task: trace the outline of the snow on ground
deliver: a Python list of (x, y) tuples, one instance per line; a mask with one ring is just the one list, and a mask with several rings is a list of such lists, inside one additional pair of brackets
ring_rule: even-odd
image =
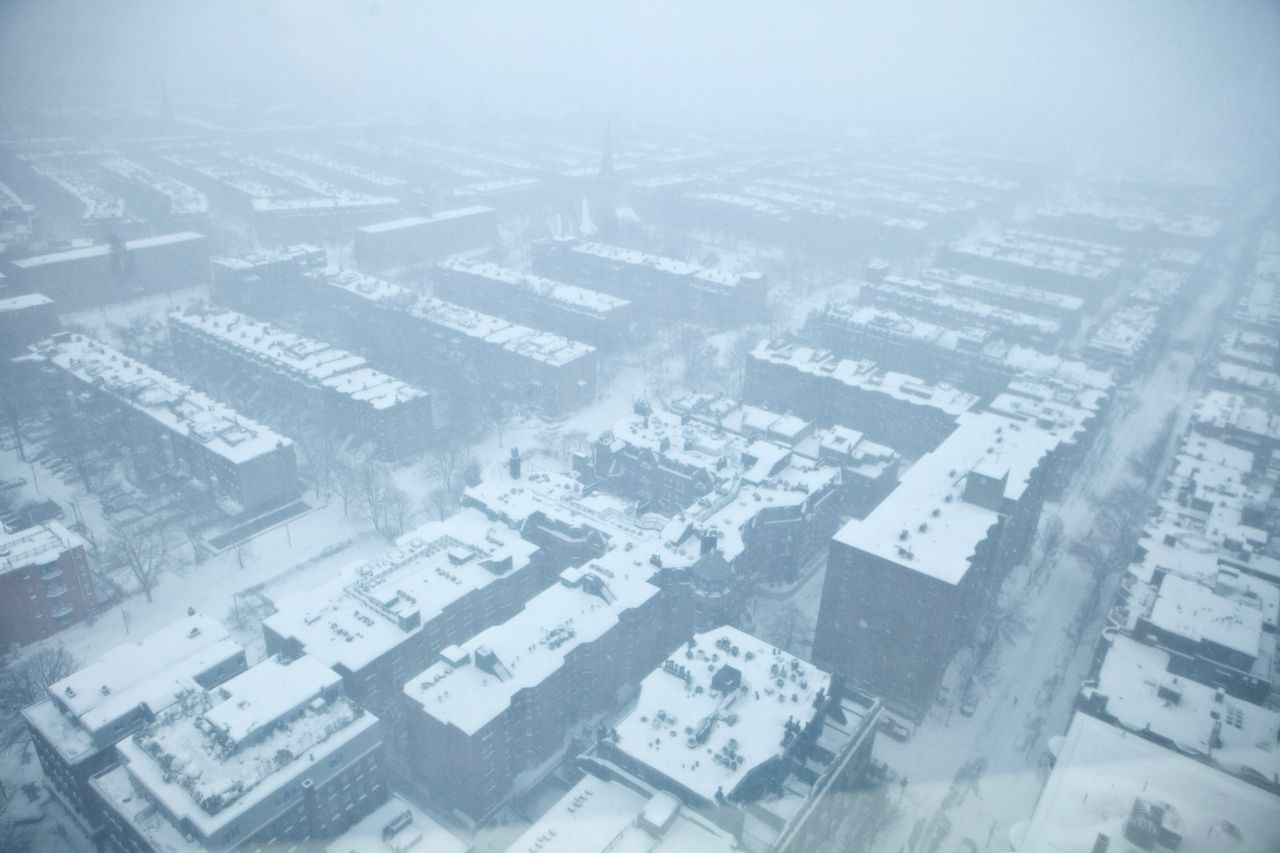
[[(1120, 392), (1113, 415), (1061, 503), (1045, 507), (1045, 516), (1062, 519), (1064, 548), (1056, 559), (1051, 557), (1042, 584), (1030, 583), (1031, 565), (1015, 567), (1003, 592), (1021, 601), (1027, 629), (1000, 648), (999, 670), (992, 682), (978, 688), (979, 707), (971, 718), (958, 713), (958, 687), (951, 684), (949, 704), (936, 705), (907, 744), (878, 737), (875, 755), (908, 782), (890, 801), (897, 801), (898, 815), (876, 842), (877, 848), (919, 850), (984, 849), (1007, 850), (1010, 826), (1029, 818), (1047, 774), (1047, 740), (1066, 730), (1079, 684), (1087, 674), (1105, 610), (1119, 577), (1110, 577), (1075, 642), (1068, 628), (1089, 602), (1094, 583), (1091, 569), (1070, 552), (1070, 545), (1090, 538), (1098, 499), (1129, 477), (1126, 460), (1160, 434), (1163, 421), (1173, 411), (1185, 418), (1199, 381), (1195, 358), (1188, 354), (1212, 340), (1212, 325), (1205, 322), (1225, 299), (1230, 283), (1224, 277), (1200, 296), (1172, 337), (1179, 350), (1160, 360), (1138, 389)], [(956, 665), (948, 676), (954, 682)]]

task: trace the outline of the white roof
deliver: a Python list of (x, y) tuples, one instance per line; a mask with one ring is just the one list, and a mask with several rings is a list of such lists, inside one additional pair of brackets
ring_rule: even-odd
[(428, 396), (426, 392), (368, 366), (364, 358), (321, 342), (288, 332), (234, 311), (180, 311), (170, 314), (170, 321), (223, 343), (255, 359), (268, 362), (298, 380), (313, 382), (381, 410)]
[(506, 853), (687, 853), (730, 853), (739, 849), (732, 836), (679, 804), (675, 799), (664, 793), (638, 790), (619, 781), (608, 781), (588, 774), (508, 847)]
[(471, 216), (493, 213), (495, 209), (484, 206), (469, 206), (462, 208), (440, 211), (428, 216), (412, 216), (360, 227), (356, 230), (367, 233), (377, 233), (414, 227), (428, 225), (439, 221)]
[(1225, 692), (1169, 672), (1170, 653), (1119, 634), (1114, 639), (1097, 677), (1097, 686), (1083, 691), (1086, 696), (1094, 692), (1106, 697), (1106, 714), (1123, 727), (1134, 732), (1148, 731), (1156, 737), (1170, 740), (1180, 752), (1206, 759), (1234, 775), (1244, 773), (1280, 787), (1280, 712), (1228, 696)]
[(220, 663), (241, 654), (242, 650), (221, 624), (207, 617), (196, 615), (184, 619), (136, 642), (116, 647), (105, 652), (100, 659), (50, 686), (47, 692), (69, 710), (86, 730), (95, 732), (115, 722), (140, 706), (145, 706), (155, 714), (172, 704), (178, 695), (190, 688), (194, 677)]
[[(15, 266), (22, 268), (36, 267), (56, 263), (79, 260), (92, 257), (105, 256), (111, 253), (111, 246), (107, 244), (100, 244), (81, 248), (20, 259), (13, 262)], [(140, 250), (177, 243), (204, 239), (204, 235), (194, 232), (187, 231), (126, 241), (125, 246), (129, 251)]]
[(566, 309), (600, 315), (625, 307), (630, 304), (627, 300), (597, 291), (506, 268), (494, 263), (452, 258), (441, 263), (442, 268), (483, 278), (532, 295)]
[(883, 370), (872, 361), (841, 359), (828, 351), (787, 343), (767, 340), (760, 342), (750, 356), (763, 361), (787, 365), (806, 373), (872, 392), (885, 394), (895, 399), (915, 405), (931, 407), (948, 414), (957, 416), (977, 405), (980, 399), (976, 396), (946, 383), (929, 384), (911, 375)]
[[(804, 726), (819, 712), (813, 705), (818, 692), (830, 690), (831, 677), (816, 667), (732, 627), (724, 626), (694, 636), (692, 648), (683, 645), (642, 682), (636, 705), (616, 727), (616, 748), (708, 801), (714, 801), (717, 790), (727, 797), (752, 770), (783, 752), (784, 728), (790, 719)], [(712, 680), (726, 666), (740, 672), (740, 686), (724, 694), (712, 689)]]
[[(271, 658), (213, 691), (193, 690), (136, 735), (117, 745), (129, 776), (178, 821), (189, 820), (204, 837), (211, 836), (361, 734), (378, 725), (378, 719), (355, 706), (346, 696), (332, 692), (338, 678), (330, 669), (305, 656), (286, 664)], [(286, 670), (299, 669), (280, 684), (280, 697), (261, 696), (272, 691), (271, 679), (253, 671), (265, 665), (269, 675), (278, 679)], [(245, 742), (229, 739), (218, 724), (219, 718), (228, 718), (233, 730), (255, 734)]]
[(281, 637), (298, 639), (306, 652), (331, 666), (342, 665), (354, 673), (403, 642), (454, 603), (500, 578), (526, 568), (539, 549), (506, 526), (492, 521), (476, 509), (465, 509), (444, 521), (428, 523), (400, 537), (396, 546), (374, 559), (350, 565), (331, 580), (276, 601), (277, 611), (263, 622)]
[(9, 533), (0, 533), (0, 574), (34, 565), (41, 565), (53, 562), (65, 551), (85, 545), (84, 539), (70, 531), (57, 521), (49, 521), (40, 525)]
[(326, 848), (327, 853), (404, 853), (412, 849), (420, 853), (468, 853), (472, 848), (419, 809), (393, 793), (389, 800), (328, 844)]
[[(470, 656), (469, 662), (455, 668), (442, 660), (406, 682), (403, 692), (431, 716), (468, 734), (474, 734), (506, 710), (520, 691), (538, 685), (565, 664), (570, 651), (598, 640), (618, 625), (624, 613), (648, 602), (660, 590), (647, 581), (653, 568), (641, 557), (643, 550), (626, 553), (616, 549), (599, 560), (562, 573), (561, 581), (529, 600), (520, 612), (504, 623), (492, 627), (459, 644)], [(483, 649), (496, 656), (498, 673), (491, 673), (477, 665), (476, 654)], [(589, 590), (594, 579), (602, 583), (603, 593)]]
[(144, 414), (168, 430), (198, 441), (211, 451), (237, 464), (264, 455), (291, 444), (290, 440), (239, 414), (229, 407), (101, 343), (79, 335), (72, 335), (62, 339), (46, 341), (39, 345), (39, 352), (50, 362), (84, 382), (112, 396), (119, 402)]
[(1231, 850), (1237, 853), (1270, 853), (1280, 848), (1280, 798), (1223, 772), (1115, 728), (1082, 713), (1075, 714), (1051, 774), (1017, 849), (1026, 853), (1091, 853), (1100, 833), (1112, 840), (1107, 853), (1144, 853), (1124, 838), (1125, 825), (1137, 799), (1165, 808), (1164, 825), (1184, 838), (1180, 850)]
[(53, 304), (53, 300), (41, 293), (30, 293), (6, 298), (0, 300), (0, 313), (15, 312), (43, 305)]
[(1014, 500), (1019, 499), (1031, 476), (1047, 454), (1074, 436), (1074, 429), (1045, 430), (1032, 423), (1015, 421), (992, 412), (962, 414), (957, 427), (936, 449), (924, 455), (905, 473), (897, 486), (866, 518), (850, 520), (833, 538), (841, 543), (950, 584), (958, 584), (967, 572), (975, 549), (998, 521), (998, 512), (964, 501), (965, 478), (972, 470), (991, 475), (1008, 474), (1003, 497)]
[(400, 311), (454, 332), (492, 344), (517, 355), (559, 367), (595, 352), (593, 346), (508, 321), (432, 297), (420, 295), (384, 280), (346, 270), (330, 269), (307, 274), (318, 282), (341, 289), (366, 300), (383, 305), (391, 310)]
[(1205, 640), (1231, 650), (1238, 651), (1252, 658), (1257, 658), (1265, 642), (1275, 642), (1263, 633), (1264, 615), (1261, 609), (1214, 593), (1212, 589), (1179, 575), (1167, 575), (1161, 584), (1157, 599), (1148, 618), (1153, 625), (1194, 641)]

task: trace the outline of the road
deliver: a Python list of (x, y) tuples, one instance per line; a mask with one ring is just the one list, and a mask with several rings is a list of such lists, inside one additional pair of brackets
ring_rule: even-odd
[[(1066, 731), (1079, 683), (1087, 676), (1099, 632), (1120, 576), (1108, 576), (1099, 595), (1091, 568), (1072, 552), (1071, 544), (1086, 542), (1091, 535), (1100, 497), (1132, 477), (1126, 461), (1157, 437), (1168, 415), (1176, 414), (1179, 434), (1204, 378), (1204, 353), (1213, 345), (1216, 324), (1205, 320), (1218, 314), (1239, 276), (1238, 251), (1235, 260), (1193, 301), (1139, 388), (1118, 393), (1110, 420), (1059, 504), (1046, 506), (1045, 518), (1056, 516), (1063, 522), (1063, 547), (1054, 555), (1037, 554), (1011, 572), (1003, 590), (1006, 600), (1016, 601), (1028, 629), (1003, 641), (996, 675), (980, 688), (978, 710), (968, 718), (943, 705), (935, 706), (907, 744), (879, 737), (875, 754), (908, 783), (893, 787), (877, 808), (891, 813), (874, 815), (875, 838), (865, 828), (874, 808), (852, 804), (849, 822), (850, 842), (842, 848), (911, 851), (1010, 850), (1009, 829), (1030, 817), (1048, 772), (1048, 740)], [(1153, 498), (1164, 475), (1148, 486)]]

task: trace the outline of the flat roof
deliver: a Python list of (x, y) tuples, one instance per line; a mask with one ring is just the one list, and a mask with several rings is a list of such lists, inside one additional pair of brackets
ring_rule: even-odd
[(321, 283), (341, 289), (356, 296), (469, 337), (484, 341), (516, 355), (559, 367), (595, 352), (595, 347), (548, 332), (519, 324), (432, 297), (418, 294), (384, 280), (346, 270), (324, 270), (306, 274)]
[(44, 305), (51, 305), (55, 302), (45, 295), (38, 293), (29, 293), (7, 298), (0, 299), (0, 313), (15, 312)]
[[(649, 580), (653, 567), (639, 557), (643, 551), (620, 554), (616, 549), (600, 559), (562, 573), (560, 581), (528, 601), (517, 615), (458, 644), (467, 659), (455, 667), (442, 660), (407, 681), (402, 692), (428, 715), (471, 736), (505, 711), (521, 691), (535, 687), (564, 665), (573, 649), (594, 643), (618, 625), (626, 612), (642, 606), (660, 592)], [(479, 659), (491, 655), (496, 662), (487, 670)]]
[(472, 846), (455, 836), (418, 808), (393, 793), (389, 800), (327, 844), (325, 853), (405, 853), (414, 848), (420, 853), (470, 853)]
[(183, 619), (135, 642), (118, 646), (105, 652), (98, 660), (50, 686), (47, 692), (90, 733), (106, 728), (142, 705), (154, 714), (167, 707), (192, 686), (194, 677), (244, 652), (220, 623), (200, 614)]
[(378, 410), (429, 396), (426, 392), (368, 366), (364, 358), (322, 342), (294, 334), (230, 310), (189, 311), (176, 311), (169, 315), (170, 321), (226, 344), (252, 358), (268, 362), (299, 380), (312, 382), (365, 403)]
[(1082, 696), (1105, 698), (1105, 714), (1118, 725), (1134, 733), (1146, 732), (1172, 742), (1180, 752), (1201, 758), (1230, 773), (1280, 786), (1280, 749), (1275, 748), (1280, 734), (1280, 712), (1229, 696), (1224, 691), (1169, 672), (1171, 657), (1167, 651), (1139, 642), (1125, 635), (1116, 635), (1096, 679), (1096, 685), (1082, 689)]
[(50, 520), (39, 525), (9, 533), (0, 533), (0, 574), (34, 565), (42, 565), (55, 561), (62, 552), (87, 544), (82, 538), (70, 531), (56, 520)]
[(465, 508), (444, 521), (431, 522), (403, 535), (394, 547), (375, 558), (347, 566), (330, 580), (275, 601), (277, 612), (266, 618), (263, 625), (282, 637), (298, 640), (306, 652), (331, 666), (341, 665), (354, 673), (388, 652), (464, 597), (527, 567), (539, 549), (507, 526), (490, 520), (481, 511)]
[(686, 808), (668, 794), (646, 790), (616, 781), (607, 781), (588, 773), (541, 817), (507, 848), (507, 853), (667, 853), (731, 853), (740, 849), (733, 836)]
[[(361, 709), (335, 689), (340, 681), (336, 673), (306, 655), (289, 662), (270, 658), (211, 691), (195, 689), (133, 737), (117, 745), (129, 777), (176, 819), (174, 826), (186, 819), (208, 838), (360, 735), (380, 724), (378, 718)], [(252, 717), (254, 737), (239, 741), (228, 738), (220, 723), (230, 718), (236, 731), (244, 731)]]
[[(615, 748), (709, 802), (714, 802), (718, 790), (728, 797), (752, 771), (785, 751), (783, 742), (789, 720), (799, 722), (802, 728), (821, 710), (815, 709), (815, 697), (830, 690), (831, 676), (817, 667), (729, 625), (697, 634), (643, 680), (635, 707), (616, 726)], [(733, 685), (726, 691), (716, 687), (724, 682)]]
[(958, 584), (969, 570), (974, 550), (1000, 518), (997, 512), (964, 500), (966, 480), (971, 471), (1006, 476), (1002, 497), (1014, 500), (1020, 498), (1033, 472), (1049, 452), (1075, 436), (1075, 428), (1042, 429), (1033, 422), (1019, 422), (992, 412), (962, 414), (957, 427), (938, 447), (923, 456), (904, 474), (895, 489), (863, 519), (851, 519), (836, 534), (833, 540), (951, 585)]
[[(14, 266), (21, 268), (32, 268), (51, 264), (109, 255), (112, 250), (110, 244), (99, 244), (90, 246), (30, 257), (13, 261)], [(140, 250), (178, 243), (204, 239), (204, 235), (189, 230), (170, 234), (124, 241), (126, 249), (132, 251)]]
[(609, 312), (624, 308), (630, 304), (627, 300), (612, 295), (527, 273), (518, 272), (491, 262), (484, 262), (455, 258), (441, 262), (441, 267), (448, 270), (482, 278), (531, 295), (542, 301), (557, 305), (568, 310), (604, 316)]
[(412, 216), (359, 227), (355, 230), (366, 233), (378, 233), (426, 225), (441, 221), (496, 212), (494, 208), (478, 205), (441, 211), (425, 216)]
[(1231, 850), (1240, 853), (1271, 853), (1280, 848), (1280, 798), (1244, 781), (1078, 712), (1074, 716), (1052, 771), (1017, 848), (1028, 853), (1091, 853), (1100, 834), (1110, 838), (1109, 853), (1142, 853), (1142, 849), (1123, 838), (1125, 826), (1138, 800), (1164, 809), (1165, 826), (1182, 837), (1181, 850)]
[(212, 452), (236, 464), (240, 464), (291, 445), (291, 440), (244, 416), (227, 406), (97, 341), (74, 334), (63, 338), (51, 339), (36, 345), (37, 352), (48, 361), (86, 384), (109, 395), (120, 403), (145, 415), (164, 428), (200, 443)]

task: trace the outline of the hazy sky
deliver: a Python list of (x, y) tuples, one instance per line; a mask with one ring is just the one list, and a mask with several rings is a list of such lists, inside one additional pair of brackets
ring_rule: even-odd
[(914, 0), (889, 3), (679, 2), (402, 2), (398, 0), (251, 0), (247, 2), (0, 0), (0, 98), (12, 108), (38, 100), (155, 99), (163, 75), (177, 104), (226, 96), (421, 110), (609, 110), (636, 115), (728, 116), (782, 109), (867, 121), (894, 119), (1020, 136), (1043, 146), (1170, 145), (1173, 138), (1222, 131), (1205, 125), (1227, 122), (1233, 138), (1247, 125), (1268, 128), (1274, 141), (1280, 100), (1280, 14), (1276, 2), (1161, 0), (1143, 2)]

